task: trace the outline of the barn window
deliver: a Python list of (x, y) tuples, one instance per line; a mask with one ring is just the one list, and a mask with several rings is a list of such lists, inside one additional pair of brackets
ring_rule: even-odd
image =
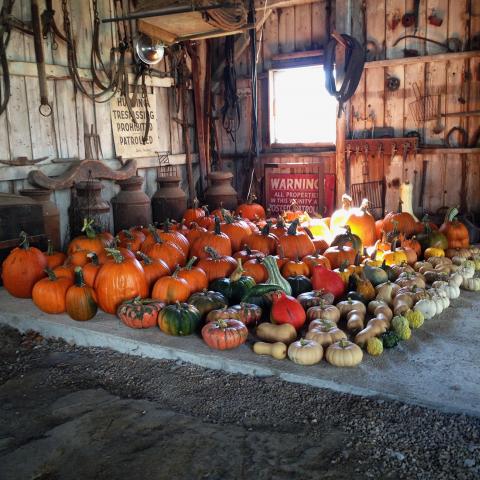
[(336, 138), (336, 113), (337, 103), (334, 97), (330, 96), (325, 87), (325, 75), (322, 65), (281, 69), (270, 70), (269, 85), (270, 113), (270, 143), (279, 145), (298, 144), (334, 145)]

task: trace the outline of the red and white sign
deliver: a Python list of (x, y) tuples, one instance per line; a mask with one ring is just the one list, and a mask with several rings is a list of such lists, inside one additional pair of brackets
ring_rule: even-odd
[(274, 173), (272, 172), (266, 176), (267, 183), (266, 188), (266, 204), (272, 215), (280, 214), (289, 208), (293, 200), (298, 204), (301, 210), (310, 214), (319, 212), (320, 186), (320, 178), (318, 174), (312, 173), (304, 174)]

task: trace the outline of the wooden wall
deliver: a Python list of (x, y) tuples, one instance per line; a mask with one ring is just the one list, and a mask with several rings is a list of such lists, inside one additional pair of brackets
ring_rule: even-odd
[[(50, 175), (58, 175), (67, 169), (73, 160), (85, 158), (84, 133), (89, 132), (91, 124), (100, 136), (104, 162), (115, 169), (121, 166), (116, 159), (110, 120), (110, 103), (95, 103), (80, 93), (74, 91), (73, 82), (68, 77), (65, 45), (59, 40), (58, 48), (53, 50), (50, 39), (44, 42), (47, 67), (49, 95), (53, 109), (52, 117), (43, 117), (38, 113), (39, 101), (38, 83), (32, 38), (13, 30), (7, 54), (10, 62), (12, 92), (7, 111), (0, 118), (0, 160), (10, 160), (23, 155), (29, 159), (49, 156), (47, 160), (34, 167), (11, 167), (0, 164), (0, 192), (17, 193), (20, 189), (31, 187), (26, 180), (29, 171), (38, 168)], [(161, 151), (170, 153), (170, 163), (178, 164), (184, 179), (184, 187), (187, 192), (184, 167), (185, 159), (182, 137), (182, 127), (172, 118), (181, 116), (174, 109), (174, 91), (171, 78), (152, 77), (147, 84), (156, 97), (158, 117), (158, 127)], [(79, 67), (88, 69), (90, 65), (90, 54), (93, 18), (91, 1), (69, 0), (74, 36), (77, 42)], [(138, 173), (145, 177), (144, 188), (151, 197), (156, 190), (156, 166), (158, 162), (156, 157), (137, 158)], [(70, 201), (70, 189), (54, 192), (54, 199), (61, 212), (62, 224), (62, 238), (67, 238), (68, 208)], [(118, 44), (115, 24), (104, 24), (101, 28), (101, 47), (104, 60), (108, 61), (109, 50), (113, 42)], [(16, 0), (14, 15), (26, 21), (30, 20), (30, 0)], [(100, 18), (113, 16), (113, 0), (97, 0)], [(103, 197), (109, 201), (118, 191), (118, 186), (111, 181), (104, 181)], [(63, 29), (61, 0), (53, 0), (57, 24)], [(165, 59), (158, 69), (164, 71), (167, 67)], [(92, 81), (85, 81), (88, 90), (92, 90)], [(82, 75), (88, 78), (89, 71), (82, 71)], [(44, 2), (40, 0), (40, 11), (43, 11)], [(193, 119), (193, 108), (189, 122)]]

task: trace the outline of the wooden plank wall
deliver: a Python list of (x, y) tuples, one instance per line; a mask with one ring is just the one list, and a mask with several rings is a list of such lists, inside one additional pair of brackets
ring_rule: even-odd
[[(351, 102), (352, 108), (359, 116), (352, 115), (350, 122), (350, 131), (357, 132), (366, 129), (389, 126), (394, 128), (395, 136), (402, 136), (411, 131), (419, 131), (423, 144), (443, 146), (450, 128), (459, 126), (467, 130), (470, 143), (479, 125), (478, 117), (463, 117), (455, 116), (441, 119), (445, 128), (439, 135), (433, 132), (435, 120), (424, 122), (418, 125), (414, 119), (409, 105), (415, 100), (414, 86), (418, 85), (421, 95), (441, 94), (441, 112), (460, 112), (480, 109), (480, 79), (478, 72), (480, 58), (460, 59), (454, 57), (444, 61), (435, 61), (398, 64), (366, 69), (356, 93)], [(394, 158), (370, 158), (370, 173), (373, 181), (385, 177), (387, 182), (386, 208), (390, 211), (398, 207), (399, 193), (395, 179), (407, 180), (414, 183), (414, 207), (419, 215), (423, 213), (419, 207), (420, 185), (423, 162), (428, 162), (424, 200), (424, 210), (432, 214), (439, 212), (444, 206), (460, 205), (461, 189), (462, 159), (460, 155), (450, 151), (443, 154), (419, 154), (410, 156), (405, 162), (399, 155)], [(415, 39), (407, 39), (394, 46), (395, 41), (401, 36), (414, 33), (414, 27), (406, 28), (399, 22), (404, 13), (413, 10), (413, 1), (403, 0), (367, 0), (365, 4), (366, 40), (375, 42), (379, 50), (378, 59), (403, 59), (403, 48), (416, 49), (422, 55), (433, 55), (446, 52), (441, 46)], [(467, 47), (469, 37), (480, 33), (480, 11), (467, 13), (470, 2), (473, 9), (480, 10), (478, 3), (467, 0), (426, 0), (420, 2), (419, 24), (416, 34), (442, 42), (449, 38), (459, 39), (463, 48)], [(467, 207), (474, 212), (480, 212), (480, 199), (478, 194), (480, 187), (480, 158), (478, 154), (468, 153), (467, 158)], [(400, 79), (400, 89), (390, 93), (384, 82), (391, 76)], [(361, 162), (352, 161), (352, 182), (361, 181)], [(434, 14), (443, 19), (441, 26), (432, 26), (427, 18)], [(363, 12), (358, 9), (353, 13), (353, 18), (363, 18)]]
[[(48, 156), (49, 160), (41, 163), (42, 170), (59, 174), (68, 167), (68, 162), (52, 164), (51, 159), (85, 158), (84, 133), (90, 130), (91, 124), (100, 136), (104, 160), (114, 168), (120, 167), (120, 163), (112, 160), (115, 155), (110, 119), (110, 103), (95, 103), (75, 90), (72, 81), (66, 77), (47, 80), (53, 113), (50, 117), (42, 117), (38, 111), (39, 102), (38, 81), (36, 77), (11, 75), (12, 94), (7, 110), (0, 118), (0, 159), (9, 160), (21, 156), (32, 158)], [(156, 97), (161, 151), (172, 153), (171, 160), (175, 163), (184, 164), (184, 151), (181, 126), (171, 119), (179, 116), (174, 107), (174, 89), (163, 87), (150, 87)], [(74, 35), (77, 41), (79, 67), (89, 68), (93, 17), (91, 1), (69, 0)], [(31, 188), (26, 179), (30, 167), (11, 167), (0, 165), (0, 192), (16, 193), (23, 188)], [(35, 62), (32, 38), (13, 30), (7, 54), (10, 61)], [(143, 158), (138, 160), (139, 174), (145, 177), (144, 188), (151, 197), (156, 190), (156, 158)], [(49, 38), (44, 43), (46, 63), (65, 66), (67, 62), (65, 45), (59, 40), (58, 48), (53, 49)], [(61, 212), (62, 226), (62, 238), (67, 239), (68, 211), (70, 200), (70, 190), (54, 192), (54, 199)], [(109, 50), (113, 42), (117, 43), (117, 30), (115, 24), (104, 24), (101, 28), (101, 47), (104, 60), (108, 61)], [(26, 21), (30, 20), (30, 0), (16, 0), (14, 15)], [(99, 16), (103, 18), (114, 16), (113, 0), (98, 0)], [(119, 187), (112, 182), (105, 181), (102, 196), (109, 201), (118, 191)], [(61, 0), (53, 0), (57, 24), (63, 29)], [(187, 191), (185, 170), (182, 165), (183, 184)], [(164, 59), (159, 69), (166, 71), (167, 65)], [(45, 2), (40, 0), (40, 11), (43, 11)], [(92, 90), (92, 82), (86, 82), (87, 89)], [(190, 122), (194, 119), (192, 105)]]

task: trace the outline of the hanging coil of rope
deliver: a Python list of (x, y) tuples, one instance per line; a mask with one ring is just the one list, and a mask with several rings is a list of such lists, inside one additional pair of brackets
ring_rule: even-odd
[[(210, 10), (204, 13), (204, 17), (206, 21), (217, 28), (227, 31), (231, 31), (239, 29), (245, 26), (247, 22), (247, 10), (243, 2), (236, 1), (235, 7), (229, 8), (222, 8)], [(217, 0), (204, 0), (200, 2), (204, 6), (208, 6), (218, 4)]]
[(224, 103), (221, 109), (223, 127), (234, 142), (234, 135), (237, 131), (240, 125), (240, 109), (239, 98), (237, 92), (237, 86), (235, 65), (234, 56), (234, 44), (235, 40), (234, 36), (228, 36), (225, 40), (225, 65), (223, 73), (224, 93)]
[(365, 50), (356, 39), (346, 34), (342, 34), (341, 36), (346, 44), (345, 61), (345, 72), (343, 82), (338, 92), (336, 88), (336, 80), (334, 75), (335, 53), (337, 44), (337, 40), (333, 38), (328, 42), (325, 51), (325, 61), (324, 65), (326, 88), (330, 95), (334, 96), (339, 103), (338, 116), (340, 118), (343, 110), (343, 106), (354, 94), (358, 86), (363, 71), (365, 60)]

